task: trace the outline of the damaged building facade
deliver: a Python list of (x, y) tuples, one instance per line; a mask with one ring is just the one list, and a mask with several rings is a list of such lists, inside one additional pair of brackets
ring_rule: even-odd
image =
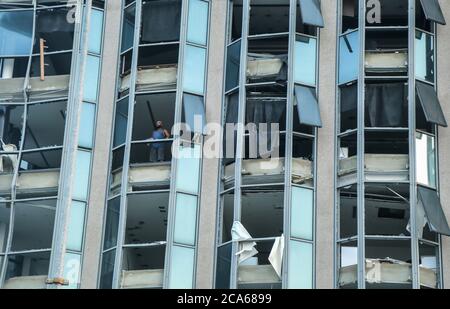
[[(450, 287), (450, 182), (445, 180), (450, 174), (450, 134), (446, 121), (450, 116), (450, 28), (445, 25), (450, 16), (450, 2), (443, 0), (0, 0), (0, 288), (70, 288), (131, 289), (154, 288), (286, 289), (341, 288), (437, 289)], [(232, 131), (214, 132), (209, 125), (232, 126)], [(221, 156), (207, 156), (205, 151), (214, 144)], [(174, 124), (185, 123), (192, 129), (187, 134)]]

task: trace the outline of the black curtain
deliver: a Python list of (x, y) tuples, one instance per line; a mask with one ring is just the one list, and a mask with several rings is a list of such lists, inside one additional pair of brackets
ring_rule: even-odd
[(142, 41), (150, 43), (154, 42), (175, 41), (179, 40), (180, 33), (181, 11), (181, 1), (177, 0), (168, 0), (164, 1), (153, 1), (147, 2), (143, 5), (142, 26)]
[(371, 127), (408, 127), (408, 111), (407, 86), (403, 83), (398, 83), (394, 84), (366, 84), (365, 105), (365, 118), (366, 126)]

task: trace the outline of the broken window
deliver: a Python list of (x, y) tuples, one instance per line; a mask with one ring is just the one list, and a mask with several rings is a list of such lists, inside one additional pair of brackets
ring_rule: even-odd
[(129, 94), (131, 83), (131, 74), (130, 76), (131, 71), (132, 59), (133, 52), (134, 51), (130, 50), (120, 56), (120, 60), (119, 75), (120, 76), (118, 88), (118, 98), (121, 98)]
[(0, 253), (5, 253), (8, 239), (10, 223), (10, 219), (11, 203), (7, 203), (1, 202), (0, 205)]
[(170, 164), (172, 157), (171, 149), (173, 141), (172, 139), (160, 140), (154, 139), (156, 140), (144, 143), (133, 143), (131, 149), (130, 160), (130, 164), (159, 163), (156, 165), (160, 165), (167, 162), (170, 173)]
[(383, 175), (384, 179), (392, 181), (399, 180), (405, 181), (409, 179), (409, 140), (407, 132), (365, 132), (365, 156), (364, 160), (366, 179), (370, 180), (372, 176), (375, 179), (381, 175)]
[[(181, 10), (181, 0), (153, 0), (151, 1), (145, 1), (142, 5), (142, 14), (144, 18), (142, 18), (141, 44), (152, 43), (165, 42), (178, 41), (180, 36)], [(166, 23), (171, 20), (170, 24)]]
[(409, 198), (409, 184), (365, 184), (365, 200), (364, 204), (365, 224), (365, 235), (388, 236), (409, 236), (410, 209)]
[(14, 205), (14, 226), (12, 234), (11, 251), (23, 251), (35, 249), (50, 249), (52, 246), (52, 241), (55, 217), (56, 204), (56, 200), (33, 200), (35, 201), (17, 202)]
[(397, 127), (408, 128), (408, 85), (405, 83), (366, 83), (365, 96), (365, 127)]
[(294, 79), (296, 83), (312, 86), (316, 86), (316, 73), (317, 43), (317, 39), (309, 37), (297, 35), (295, 45), (295, 58)]
[(439, 4), (439, 0), (420, 0), (426, 19), (440, 24), (445, 25), (446, 23), (442, 10)]
[[(176, 89), (177, 75), (178, 62), (179, 44), (166, 44), (168, 45), (145, 46), (139, 48), (138, 69), (136, 79), (136, 91), (141, 92), (159, 90)], [(122, 82), (124, 85), (131, 75), (124, 75)], [(195, 62), (197, 59), (189, 59), (194, 61), (193, 65), (200, 65), (205, 64)], [(193, 78), (189, 75), (188, 75), (191, 80)]]
[(0, 57), (9, 56), (28, 56), (30, 53), (32, 40), (33, 22), (33, 11), (29, 10), (25, 11), (4, 11), (0, 12)]
[(71, 50), (73, 46), (74, 28), (75, 23), (71, 22), (67, 17), (70, 13), (69, 12), (70, 8), (62, 7), (58, 7), (56, 8), (36, 10), (36, 20), (35, 39), (33, 53), (40, 53), (40, 48), (41, 40), (43, 40), (46, 47), (45, 52), (51, 52)]
[[(132, 139), (134, 141), (141, 141), (148, 140), (156, 137), (153, 137), (154, 133), (157, 129), (157, 122), (161, 121), (163, 127), (170, 133), (174, 123), (176, 93), (172, 92), (166, 92), (168, 93), (163, 93), (143, 95), (136, 95), (136, 102), (134, 106), (133, 128)], [(164, 137), (160, 138), (164, 140)]]
[(121, 189), (122, 179), (122, 172), (124, 161), (124, 150), (125, 146), (120, 146), (120, 147), (113, 150), (112, 153), (111, 165), (110, 184), (110, 195), (112, 195), (119, 194)]
[(339, 275), (337, 281), (339, 288), (356, 288), (358, 279), (356, 275), (358, 260), (358, 247), (356, 241), (349, 241), (345, 242), (339, 243), (339, 247), (338, 254), (339, 254), (338, 263)]
[(408, 0), (383, 0), (381, 1), (367, 1), (366, 17), (366, 26), (381, 27), (408, 26)]
[(106, 213), (105, 226), (103, 250), (106, 250), (116, 246), (117, 244), (118, 233), (118, 229), (120, 214), (120, 197), (117, 197), (108, 201), (107, 206)]
[(29, 288), (45, 289), (45, 281), (48, 275), (50, 260), (50, 252), (35, 252), (31, 253), (13, 254), (8, 255), (6, 274), (5, 281), (3, 285), (3, 289), (9, 289), (22, 288), (26, 286)]
[(295, 289), (313, 289), (314, 275), (313, 270), (314, 260), (313, 249), (314, 247), (312, 243), (298, 241), (294, 240), (290, 240), (289, 243), (288, 270), (289, 268), (288, 277), (288, 288)]
[(249, 35), (253, 35), (275, 33), (282, 33), (289, 32), (289, 0), (252, 0), (250, 3), (250, 12)]
[(433, 86), (422, 82), (416, 81), (416, 88), (418, 100), (422, 106), (427, 122), (436, 124), (447, 128), (447, 123), (440, 104), (437, 93)]
[(417, 30), (416, 32), (415, 45), (415, 70), (416, 78), (433, 83), (435, 79), (434, 72), (434, 37), (430, 34)]
[(205, 86), (206, 57), (206, 49), (190, 45), (186, 45), (185, 49), (183, 75), (183, 89), (188, 92), (199, 94), (203, 94)]
[(357, 137), (356, 133), (352, 133), (344, 136), (339, 139), (339, 151), (338, 156), (339, 164), (338, 175), (341, 177), (346, 176), (350, 174), (356, 173), (357, 169)]
[(226, 73), (225, 92), (227, 92), (232, 89), (239, 85), (240, 73), (240, 62), (241, 44), (241, 40), (228, 46), (227, 51)]
[[(200, 0), (190, 0), (189, 3), (189, 9), (187, 31), (187, 40), (188, 42), (201, 45), (206, 46), (207, 42), (208, 33), (209, 15), (209, 2)], [(167, 26), (165, 26), (163, 31), (167, 31)]]
[(376, 28), (367, 31), (366, 36), (365, 66), (366, 74), (368, 75), (375, 76), (379, 75), (383, 76), (387, 75), (392, 76), (407, 76), (408, 68), (408, 33), (407, 29), (399, 29), (388, 28), (387, 30), (384, 28)]
[(292, 153), (292, 166), (291, 164), (292, 181), (293, 183), (313, 187), (314, 159), (314, 140), (312, 139), (295, 135), (293, 136)]
[(121, 52), (123, 52), (127, 50), (133, 46), (134, 41), (135, 19), (135, 4), (132, 5), (127, 7), (124, 11), (123, 21), (122, 28), (122, 35)]
[(440, 270), (439, 251), (439, 247), (437, 246), (426, 244), (419, 241), (419, 258), (420, 276), (420, 280), (421, 288), (436, 288), (440, 287), (440, 279), (439, 274)]
[(412, 274), (411, 271), (411, 240), (407, 239), (408, 240), (365, 240), (366, 270), (366, 288), (375, 288), (379, 287), (390, 288), (412, 288), (411, 279)]
[(57, 102), (34, 104), (28, 106), (24, 149), (33, 149), (63, 145), (66, 114), (66, 108), (67, 102), (63, 101), (57, 101)]
[(344, 33), (354, 30), (358, 28), (359, 12), (359, 7), (358, 9), (359, 1), (357, 0), (343, 0), (342, 3), (342, 27), (341, 32)]
[(264, 240), (255, 242), (255, 249), (257, 250), (256, 254), (240, 261), (238, 267), (238, 289), (281, 289), (281, 278), (280, 278), (269, 260), (269, 257), (274, 244), (274, 239)]
[(127, 202), (127, 212), (125, 236), (125, 244), (149, 244), (161, 242), (165, 242), (167, 233), (167, 222), (169, 199), (169, 192), (163, 192), (161, 193), (137, 194), (128, 195)]
[(163, 277), (166, 245), (156, 245), (155, 246), (143, 247), (127, 247), (123, 249), (122, 271), (122, 275), (120, 288), (125, 289), (162, 288), (163, 284)]
[(255, 239), (269, 237), (275, 237), (280, 236), (283, 232), (284, 200), (284, 191), (283, 187), (274, 186), (276, 187), (263, 187), (243, 188), (241, 200), (242, 205), (241, 214), (241, 220), (242, 224), (248, 231), (251, 236)]
[[(20, 147), (20, 141), (21, 141), (24, 112), (24, 105), (0, 105), (0, 137), (2, 145), (1, 150), (3, 152), (13, 152), (17, 151)], [(6, 158), (2, 157), (3, 161)], [(3, 169), (5, 166), (3, 164)]]
[(231, 179), (234, 181), (234, 165), (237, 143), (237, 134), (236, 125), (238, 121), (239, 97), (239, 92), (234, 92), (226, 97), (226, 103), (225, 107), (224, 116), (223, 148), (223, 157), (222, 164), (226, 166), (224, 167), (225, 177), (224, 181), (227, 181)]
[(270, 82), (274, 83), (283, 84), (287, 83), (288, 65), (288, 37), (286, 36), (261, 39), (249, 39), (248, 43), (247, 72), (247, 83), (266, 83)]
[(339, 199), (338, 204), (339, 214), (339, 239), (341, 240), (352, 237), (357, 236), (357, 185), (353, 185), (339, 189)]
[(321, 5), (320, 0), (299, 0), (302, 22), (305, 24), (317, 27), (324, 27), (324, 22), (323, 17), (321, 11)]
[(342, 35), (339, 40), (339, 85), (341, 85), (352, 81), (357, 80), (359, 71), (360, 44), (359, 43), (359, 31), (355, 31)]
[(343, 86), (339, 88), (340, 92), (340, 118), (339, 116), (340, 122), (340, 132), (343, 133), (347, 131), (352, 130), (357, 128), (357, 117), (358, 93), (358, 88), (356, 82), (348, 86)]
[(435, 140), (434, 136), (419, 132), (416, 132), (416, 174), (417, 182), (430, 187), (436, 187), (436, 147)]
[[(438, 233), (444, 235), (450, 236), (450, 229), (438, 195), (436, 191), (432, 189), (421, 186), (418, 186), (417, 190), (418, 194), (418, 200), (417, 215), (418, 219), (416, 221), (417, 227), (419, 230), (419, 236), (423, 235), (421, 231), (427, 222), (429, 229), (433, 232)], [(423, 214), (420, 213), (421, 206), (423, 209)], [(417, 223), (422, 222), (422, 225)]]
[(43, 171), (46, 170), (59, 169), (61, 165), (61, 159), (62, 149), (53, 149), (51, 150), (46, 150), (27, 152), (22, 153), (20, 164), (20, 173), (34, 170), (39, 170)]
[(295, 87), (295, 95), (297, 106), (297, 110), (299, 115), (299, 119), (301, 124), (316, 127), (322, 127), (322, 122), (320, 114), (320, 111), (317, 99), (316, 92), (315, 88), (308, 87), (297, 85)]

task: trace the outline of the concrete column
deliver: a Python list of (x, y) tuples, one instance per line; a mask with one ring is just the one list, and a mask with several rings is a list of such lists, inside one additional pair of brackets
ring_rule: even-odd
[(110, 145), (113, 123), (113, 117), (116, 83), (117, 68), (121, 22), (121, 1), (105, 1), (105, 23), (103, 57), (102, 62), (101, 82), (98, 107), (97, 108), (97, 123), (93, 156), (93, 165), (91, 179), (91, 188), (87, 210), (87, 220), (83, 264), (81, 276), (81, 288), (89, 289), (96, 288), (97, 284), (97, 280), (100, 270), (99, 264), (102, 246), (101, 241), (103, 229), (103, 218), (108, 185), (107, 184), (109, 169)]
[(333, 270), (334, 253), (333, 249), (334, 243), (334, 166), (335, 159), (334, 157), (335, 149), (335, 102), (336, 95), (335, 91), (336, 83), (335, 76), (337, 67), (336, 60), (337, 12), (338, 1), (322, 1), (322, 11), (326, 28), (321, 29), (320, 34), (319, 69), (319, 102), (323, 126), (318, 132), (317, 143), (318, 141), (317, 166), (317, 206), (316, 265), (316, 288), (333, 288), (333, 284), (334, 268)]
[[(198, 252), (196, 280), (196, 288), (213, 288), (216, 231), (218, 182), (219, 172), (219, 159), (209, 159), (205, 158), (203, 161), (199, 229)], [(209, 52), (206, 98), (206, 117), (208, 123), (216, 123), (221, 124), (222, 110), (224, 64), (225, 40), (226, 36), (227, 4), (227, 0), (215, 0), (210, 2), (211, 8)], [(205, 139), (205, 145), (213, 137), (208, 135)], [(215, 146), (220, 148), (220, 138)]]

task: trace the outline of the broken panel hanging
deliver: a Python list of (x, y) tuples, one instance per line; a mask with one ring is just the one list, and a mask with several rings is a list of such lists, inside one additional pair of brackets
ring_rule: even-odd
[(306, 24), (314, 26), (323, 28), (324, 26), (324, 22), (322, 14), (319, 0), (299, 0), (299, 3), (302, 16), (303, 23)]
[(436, 191), (422, 186), (418, 186), (418, 200), (421, 204), (425, 212), (426, 217), (429, 225), (430, 230), (445, 235), (450, 236), (450, 228), (446, 219), (445, 214), (442, 208), (439, 197)]
[(446, 22), (438, 0), (420, 0), (423, 10), (427, 19), (446, 26)]
[(416, 81), (416, 88), (419, 101), (423, 109), (427, 122), (434, 123), (441, 126), (446, 127), (448, 126), (440, 104), (437, 93), (433, 86), (422, 82)]
[(314, 88), (297, 85), (295, 87), (295, 95), (297, 103), (297, 108), (301, 125), (302, 124), (317, 127), (322, 127), (322, 122), (318, 103)]

